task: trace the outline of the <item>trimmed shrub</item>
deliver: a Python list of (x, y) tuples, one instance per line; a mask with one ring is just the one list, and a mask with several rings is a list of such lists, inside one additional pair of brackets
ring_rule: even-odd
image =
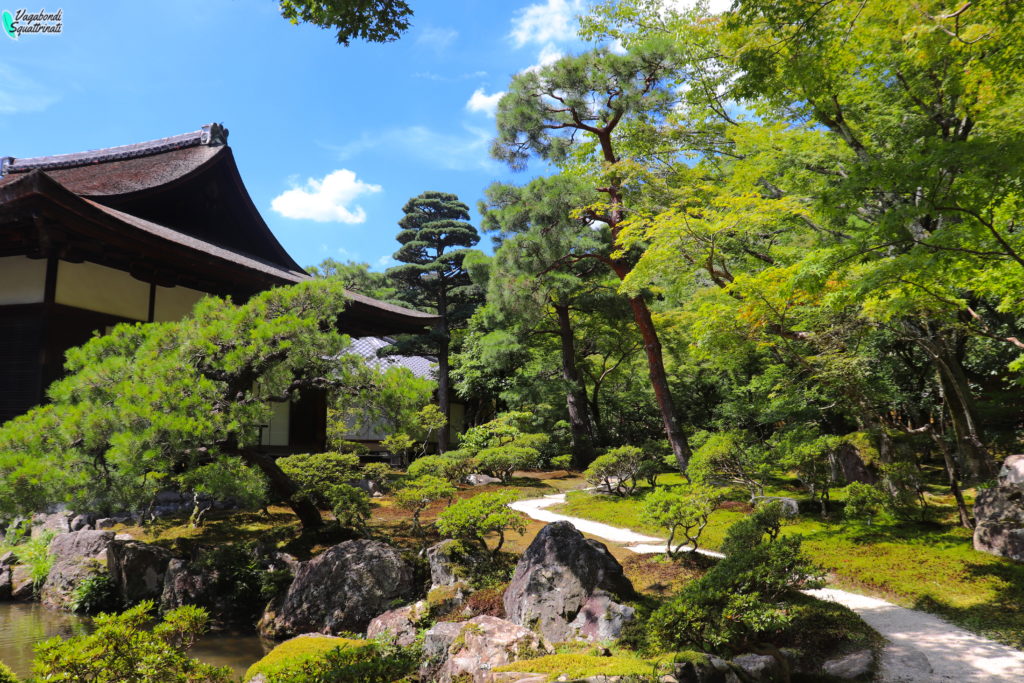
[(585, 471), (584, 474), (588, 482), (596, 486), (604, 486), (609, 494), (626, 495), (633, 493), (637, 485), (637, 478), (641, 475), (643, 467), (647, 457), (640, 448), (633, 446), (622, 446), (608, 450), (605, 454), (595, 459)]
[(539, 453), (535, 448), (518, 446), (500, 446), (502, 447), (487, 448), (480, 451), (475, 458), (477, 469), (491, 476), (499, 478), (506, 483), (510, 480), (512, 473), (517, 470), (523, 470), (535, 467), (539, 458)]
[(447, 452), (442, 455), (430, 455), (421, 457), (411, 463), (407, 471), (410, 476), (415, 478), (426, 475), (436, 476), (446, 480), (455, 485), (462, 483), (469, 474), (473, 472), (476, 466), (476, 461), (463, 451), (456, 450)]
[(500, 491), (479, 494), (471, 498), (462, 499), (445, 509), (438, 517), (436, 524), (438, 531), (446, 537), (478, 543), (487, 552), (486, 535), (493, 533), (498, 534), (498, 542), (491, 552), (497, 554), (505, 541), (505, 532), (510, 530), (523, 533), (526, 527), (526, 519), (523, 514), (508, 507), (508, 504), (516, 499), (516, 494), (512, 491)]
[(334, 683), (390, 683), (412, 672), (418, 664), (418, 651), (414, 648), (399, 648), (374, 641), (316, 635), (296, 637), (280, 644), (247, 671), (244, 681), (262, 673), (268, 683), (305, 683), (319, 681)]
[(370, 497), (364, 490), (348, 484), (339, 484), (330, 489), (329, 496), (335, 518), (342, 527), (353, 530), (364, 536), (368, 536), (369, 532), (367, 524), (371, 514)]
[[(700, 537), (708, 522), (709, 517), (716, 507), (720, 497), (715, 488), (703, 484), (696, 483), (668, 489), (656, 489), (645, 497), (641, 511), (643, 518), (647, 521), (670, 530), (665, 553), (670, 557), (678, 556), (685, 544), (689, 544), (693, 550), (697, 549)], [(681, 537), (678, 544), (673, 546), (677, 536)]]
[(360, 477), (362, 472), (362, 466), (358, 455), (351, 453), (297, 454), (277, 459), (277, 464), (299, 487), (302, 492), (309, 496), (317, 505), (327, 505), (329, 501), (329, 492), (332, 487)]

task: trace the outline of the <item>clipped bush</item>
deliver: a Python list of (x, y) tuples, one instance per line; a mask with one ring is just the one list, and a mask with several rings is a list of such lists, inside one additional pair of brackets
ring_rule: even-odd
[(336, 520), (343, 527), (355, 531), (361, 535), (369, 536), (368, 521), (371, 514), (370, 497), (364, 490), (348, 484), (340, 484), (330, 488), (329, 497)]
[(234, 680), (229, 667), (215, 667), (188, 656), (187, 651), (207, 628), (208, 615), (201, 607), (185, 606), (168, 612), (160, 623), (150, 629), (155, 604), (151, 601), (144, 601), (121, 614), (101, 614), (94, 619), (95, 629), (92, 634), (67, 638), (55, 637), (37, 645), (33, 669), (35, 679), (54, 681), (88, 681), (92, 683), (165, 683), (169, 681), (188, 681), (192, 683), (225, 683)]
[(517, 498), (513, 491), (499, 491), (480, 494), (458, 501), (441, 512), (436, 523), (439, 533), (449, 538), (477, 543), (484, 551), (488, 550), (486, 536), (493, 533), (498, 535), (498, 542), (491, 552), (495, 554), (499, 552), (505, 540), (505, 531), (525, 532), (527, 520), (523, 514), (507, 506)]
[(633, 493), (637, 486), (637, 481), (648, 458), (639, 447), (632, 446), (622, 446), (608, 450), (605, 454), (595, 459), (585, 471), (584, 474), (588, 482), (596, 486), (604, 486), (609, 494), (626, 495)]
[(491, 476), (501, 479), (505, 483), (509, 482), (514, 471), (529, 469), (535, 467), (539, 458), (539, 453), (535, 448), (519, 446), (502, 446), (480, 450), (475, 459), (477, 469)]
[(722, 549), (726, 556), (703, 576), (685, 586), (677, 596), (657, 609), (648, 621), (649, 637), (655, 647), (672, 650), (693, 645), (703, 651), (726, 655), (746, 651), (756, 643), (776, 641), (791, 625), (794, 617), (789, 608), (790, 602), (799, 597), (799, 589), (822, 586), (822, 572), (802, 553), (800, 537), (778, 538), (783, 513), (780, 504), (775, 502), (764, 506), (729, 528)]
[(389, 489), (389, 479), (392, 472), (390, 465), (382, 462), (372, 462), (365, 464), (362, 468), (362, 476), (378, 487), (381, 491), (385, 491)]
[(309, 496), (319, 505), (329, 505), (329, 492), (332, 487), (361, 477), (362, 467), (359, 456), (352, 453), (342, 453), (330, 452), (315, 454), (297, 454), (277, 459), (277, 464), (299, 487), (302, 492)]
[(763, 495), (765, 482), (770, 473), (770, 451), (745, 432), (738, 430), (727, 430), (709, 434), (703, 433), (703, 442), (694, 452), (687, 471), (693, 479), (706, 483), (719, 482), (735, 484), (746, 488), (752, 497)]
[(412, 480), (396, 492), (395, 497), (398, 505), (412, 513), (413, 529), (414, 533), (424, 539), (424, 533), (420, 521), (420, 514), (430, 504), (438, 500), (449, 499), (455, 495), (456, 489), (448, 482), (436, 476), (425, 475)]
[(426, 475), (436, 476), (446, 480), (453, 485), (462, 483), (467, 476), (474, 471), (477, 462), (464, 451), (448, 451), (442, 455), (430, 455), (421, 457), (411, 463), (407, 471), (410, 476), (415, 478)]
[(573, 456), (570, 454), (565, 454), (556, 456), (551, 459), (550, 464), (553, 469), (560, 470), (569, 470), (572, 466)]
[(869, 525), (880, 512), (888, 501), (885, 493), (875, 486), (859, 482), (853, 482), (846, 487), (846, 502), (843, 515), (850, 520), (864, 521)]
[[(694, 550), (698, 548), (699, 539), (708, 522), (710, 515), (717, 506), (720, 496), (714, 488), (703, 484), (694, 483), (669, 489), (657, 489), (646, 496), (640, 512), (646, 521), (669, 530), (666, 548), (666, 554), (670, 557), (677, 557), (687, 544)], [(678, 544), (674, 545), (677, 536), (680, 536)]]

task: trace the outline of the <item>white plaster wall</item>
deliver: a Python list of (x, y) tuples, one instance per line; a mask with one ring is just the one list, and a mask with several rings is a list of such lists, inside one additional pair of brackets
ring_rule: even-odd
[(289, 446), (290, 403), (284, 403), (271, 403), (272, 413), (269, 426), (262, 429), (261, 445), (266, 446)]
[(11, 256), (9, 257), (0, 257), (0, 305), (25, 304), (40, 303), (44, 301), (45, 282), (47, 261), (43, 259), (30, 259), (24, 256)]
[(60, 261), (57, 274), (56, 303), (145, 322), (148, 318), (150, 284), (139, 281), (126, 272), (88, 262), (76, 263)]
[(175, 321), (180, 320), (189, 314), (196, 302), (205, 296), (204, 292), (180, 286), (171, 288), (157, 286), (154, 309), (154, 321), (158, 322)]

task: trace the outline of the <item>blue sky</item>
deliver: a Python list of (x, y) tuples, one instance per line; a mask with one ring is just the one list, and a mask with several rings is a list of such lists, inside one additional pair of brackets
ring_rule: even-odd
[[(575, 19), (585, 0), (540, 0), (521, 2), (486, 0), (421, 0), (414, 3), (414, 27), (400, 40), (391, 44), (339, 46), (330, 30), (292, 25), (280, 17), (275, 0), (177, 0), (173, 3), (63, 0), (63, 4), (44, 5), (47, 12), (64, 9), (63, 34), (55, 36), (23, 35), (17, 42), (0, 35), (0, 156), (24, 157), (71, 152), (148, 140), (193, 130), (210, 121), (223, 122), (249, 192), (275, 234), (301, 265), (312, 265), (327, 257), (365, 261), (378, 269), (390, 265), (401, 207), (408, 198), (428, 189), (455, 192), (474, 209), (486, 186), (496, 180), (523, 182), (545, 169), (536, 163), (526, 173), (513, 173), (488, 158), (487, 149), (494, 130), (493, 108), (514, 73), (582, 47), (575, 37)], [(0, 0), (0, 9), (20, 9), (18, 2)]]

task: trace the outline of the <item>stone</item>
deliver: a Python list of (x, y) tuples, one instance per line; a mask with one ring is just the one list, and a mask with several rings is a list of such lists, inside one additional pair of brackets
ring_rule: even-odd
[(34, 515), (32, 519), (32, 523), (31, 538), (37, 538), (47, 531), (52, 531), (58, 534), (65, 534), (71, 531), (70, 526), (71, 514), (62, 510), (56, 512), (47, 514), (41, 513)]
[(41, 601), (48, 606), (62, 608), (68, 607), (72, 600), (74, 591), (81, 582), (90, 576), (107, 571), (108, 563), (108, 549), (115, 536), (109, 531), (82, 530), (55, 536), (51, 542), (48, 551), (53, 558), (53, 565), (41, 591)]
[(11, 599), (18, 601), (27, 601), (32, 600), (35, 596), (35, 589), (31, 574), (30, 568), (25, 565), (19, 565), (11, 568)]
[(13, 590), (12, 581), (12, 570), (4, 565), (0, 570), (0, 601), (6, 601), (11, 599)]
[(10, 567), (16, 565), (18, 561), (17, 557), (13, 551), (8, 551), (0, 555), (0, 567)]
[(176, 558), (169, 561), (165, 570), (160, 602), (162, 609), (168, 611), (184, 605), (198, 605), (210, 609), (212, 617), (216, 618), (222, 610), (217, 609), (218, 597), (215, 586), (218, 577), (215, 571), (197, 567), (181, 559)]
[(618, 604), (607, 594), (600, 593), (591, 596), (583, 605), (574, 620), (569, 624), (569, 628), (575, 633), (576, 637), (594, 642), (600, 642), (618, 639), (625, 625), (635, 618), (635, 611), (631, 606)]
[(783, 515), (788, 518), (793, 518), (799, 515), (799, 504), (797, 500), (789, 497), (775, 496), (753, 496), (751, 499), (751, 505), (755, 506), (762, 504), (777, 502), (781, 503)]
[(419, 673), (421, 681), (433, 681), (439, 669), (447, 660), (449, 647), (451, 646), (462, 631), (463, 623), (459, 622), (438, 622), (425, 632), (422, 646), (421, 663)]
[(864, 462), (857, 447), (850, 443), (844, 443), (830, 453), (830, 459), (834, 478), (838, 481), (847, 484), (857, 482), (868, 484), (875, 484), (880, 480), (874, 468)]
[(442, 586), (453, 585), (460, 580), (456, 573), (452, 550), (459, 545), (453, 540), (446, 540), (427, 548), (426, 555), (429, 563), (431, 578), (431, 588)]
[(172, 554), (163, 548), (137, 541), (124, 541), (115, 539), (110, 545), (108, 553), (111, 578), (117, 592), (125, 604), (133, 605), (143, 600), (160, 601), (163, 592), (166, 572)]
[(73, 517), (69, 523), (69, 527), (72, 532), (91, 529), (92, 525), (90, 516), (82, 514), (80, 514)]
[(339, 543), (311, 560), (298, 564), (294, 579), (286, 593), (275, 601), (264, 614), (258, 625), (262, 634), (274, 638), (312, 632), (332, 634), (344, 631), (364, 632), (373, 618), (385, 612), (397, 601), (408, 599), (414, 592), (412, 568), (403, 560), (396, 549), (380, 541), (360, 539)]
[[(520, 559), (503, 599), (508, 619), (516, 624), (538, 629), (542, 636), (553, 643), (579, 638), (588, 639), (579, 629), (602, 617), (595, 612), (585, 616), (580, 622), (576, 621), (586, 604), (595, 610), (601, 607), (614, 610), (617, 621), (624, 623), (626, 612), (612, 600), (629, 598), (634, 595), (633, 586), (625, 576), (621, 566), (603, 544), (586, 538), (567, 520), (546, 525), (537, 535)], [(590, 602), (594, 596), (608, 596), (608, 601)]]
[(974, 511), (976, 522), (973, 543), (975, 550), (1009, 558), (1019, 562), (1024, 561), (1024, 487), (1017, 485), (999, 486), (978, 491), (975, 502)]
[[(764, 683), (776, 680), (780, 673), (779, 662), (772, 656), (749, 653), (737, 656), (731, 660), (733, 664), (741, 669), (746, 675), (745, 681)], [(730, 676), (738, 681), (742, 680), (734, 672), (725, 677), (731, 683)]]
[(927, 681), (932, 680), (933, 669), (926, 656), (918, 649), (911, 646), (889, 643), (882, 651), (878, 669), (877, 679), (883, 681)]
[(467, 476), (465, 480), (468, 485), (475, 486), (483, 486), (493, 484), (498, 484), (502, 483), (501, 479), (480, 473), (474, 473)]
[(728, 662), (714, 655), (705, 655), (703, 661), (690, 661), (675, 664), (674, 676), (681, 683), (724, 683), (730, 675), (735, 678), (732, 668)]
[(822, 673), (833, 678), (846, 681), (869, 680), (873, 677), (875, 666), (875, 659), (872, 650), (861, 650), (846, 655), (825, 661), (822, 666)]
[(997, 478), (1000, 487), (1004, 487), (1013, 486), (1024, 487), (1024, 454), (1009, 455), (1004, 461)]
[[(463, 680), (467, 677), (475, 683), (486, 683), (491, 680), (491, 669), (519, 660), (538, 656), (549, 650), (537, 634), (522, 626), (492, 616), (482, 615), (457, 625), (459, 630), (448, 646), (445, 659), (432, 678), (425, 679), (442, 683), (450, 683), (455, 680)], [(446, 635), (452, 632), (448, 629)]]
[(414, 643), (418, 630), (418, 625), (428, 616), (429, 608), (424, 600), (419, 602), (396, 609), (387, 611), (371, 620), (366, 632), (367, 638), (377, 638), (383, 636), (390, 636), (396, 644), (406, 647)]

